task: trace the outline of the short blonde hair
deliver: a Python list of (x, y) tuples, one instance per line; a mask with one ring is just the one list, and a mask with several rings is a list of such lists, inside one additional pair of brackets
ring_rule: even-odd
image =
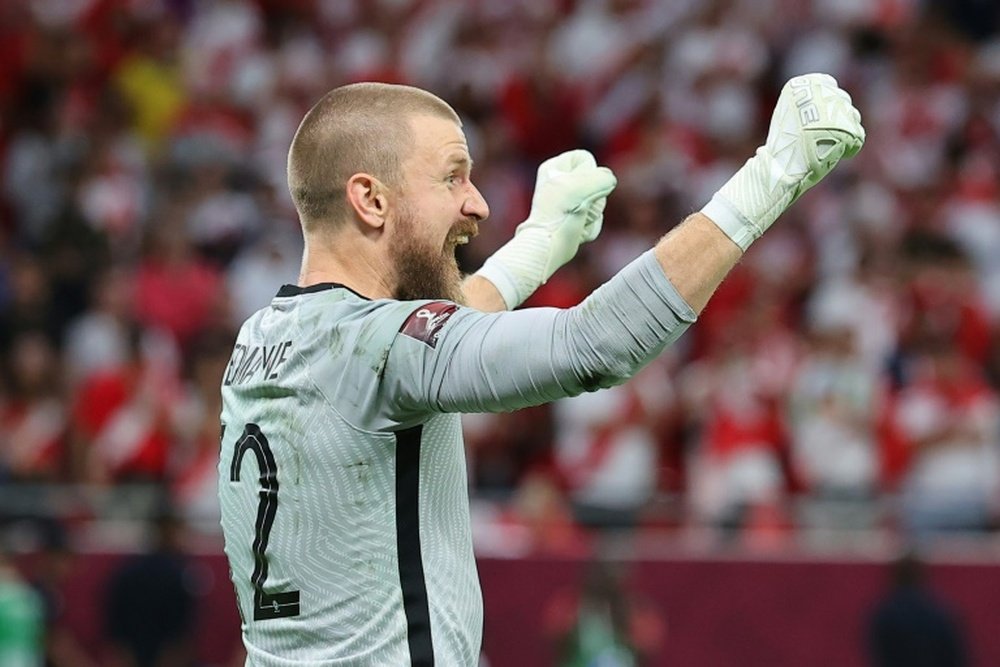
[(402, 178), (401, 165), (414, 143), (408, 120), (414, 115), (425, 114), (451, 120), (461, 125), (458, 115), (448, 104), (430, 92), (412, 86), (366, 82), (338, 87), (329, 92), (306, 113), (292, 141), (288, 156), (287, 177), (289, 190), (305, 231), (310, 231), (323, 221), (335, 224), (347, 218), (349, 212), (345, 194), (347, 180), (356, 173), (368, 173), (390, 186), (398, 185)]

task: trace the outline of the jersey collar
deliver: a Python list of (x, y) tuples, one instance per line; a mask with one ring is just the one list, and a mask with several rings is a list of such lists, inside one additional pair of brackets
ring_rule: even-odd
[(319, 292), (331, 289), (345, 289), (365, 300), (372, 300), (347, 286), (339, 283), (329, 282), (325, 282), (303, 287), (290, 284), (282, 285), (275, 297), (291, 297)]

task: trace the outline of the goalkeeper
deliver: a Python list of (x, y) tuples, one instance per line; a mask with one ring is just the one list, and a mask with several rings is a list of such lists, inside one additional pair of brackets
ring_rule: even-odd
[(488, 206), (471, 180), (472, 162), (459, 119), (444, 101), (417, 88), (361, 83), (332, 90), (307, 113), (290, 145), (287, 180), (304, 232), (305, 251), (298, 285), (283, 285), (269, 306), (250, 317), (241, 329), (223, 381), (223, 434), (219, 470), (223, 531), (250, 665), (477, 665), (481, 641), (482, 601), (472, 548), (460, 413), (512, 410), (624, 382), (688, 328), (743, 252), (803, 193), (863, 145), (864, 132), (849, 96), (828, 75), (812, 74), (792, 79), (780, 93), (766, 142), (699, 212), (694, 213), (575, 308), (512, 310), (599, 233), (606, 199), (616, 185), (615, 176), (584, 151), (567, 152), (540, 165), (530, 216), (479, 271), (463, 280), (455, 259), (455, 246), (468, 242), (488, 215)]

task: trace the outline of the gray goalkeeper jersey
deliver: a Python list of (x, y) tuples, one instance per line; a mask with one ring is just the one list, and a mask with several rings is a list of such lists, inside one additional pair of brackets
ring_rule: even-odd
[(484, 617), (471, 540), (465, 456), (458, 413), (510, 410), (622, 382), (684, 330), (695, 317), (647, 254), (573, 310), (538, 309), (488, 314), (442, 301), (369, 300), (333, 283), (303, 288), (285, 286), (268, 307), (254, 314), (242, 327), (223, 380), (223, 430), (219, 474), (223, 532), (250, 665), (415, 666), (477, 665)]

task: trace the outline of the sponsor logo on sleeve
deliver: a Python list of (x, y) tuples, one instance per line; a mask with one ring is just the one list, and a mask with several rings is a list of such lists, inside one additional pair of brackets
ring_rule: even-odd
[(456, 304), (449, 302), (431, 302), (419, 308), (410, 314), (401, 327), (400, 332), (405, 335), (420, 341), (435, 348), (442, 328), (447, 321), (458, 308)]

